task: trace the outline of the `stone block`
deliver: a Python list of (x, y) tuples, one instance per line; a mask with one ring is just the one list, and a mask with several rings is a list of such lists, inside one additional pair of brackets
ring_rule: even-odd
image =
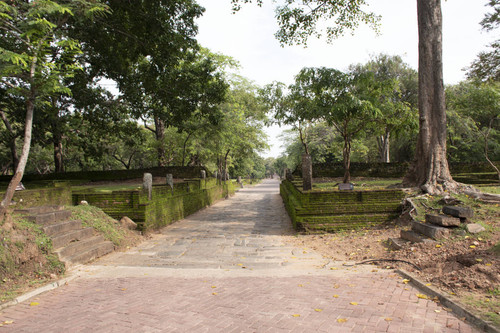
[(428, 237), (436, 240), (449, 237), (451, 234), (452, 230), (448, 228), (437, 226), (430, 224), (421, 223), (413, 220), (412, 225), (412, 230), (416, 232), (424, 235)]
[(151, 200), (152, 198), (152, 193), (153, 177), (151, 173), (144, 173), (143, 178), (143, 192), (147, 194), (148, 195), (148, 199)]
[(442, 209), (443, 213), (454, 217), (461, 218), (469, 218), (473, 217), (473, 211), (471, 208), (467, 207), (448, 206), (444, 206)]
[(400, 237), (405, 240), (415, 243), (430, 243), (428, 244), (436, 243), (435, 241), (411, 230), (401, 230)]
[(391, 250), (399, 250), (409, 243), (408, 240), (407, 240), (400, 238), (389, 238), (388, 241), (388, 245)]
[(482, 226), (479, 224), (471, 223), (473, 224), (468, 224), (466, 225), (466, 229), (469, 233), (474, 234), (486, 231), (486, 229)]
[(439, 215), (427, 214), (426, 213), (425, 219), (427, 223), (429, 223), (440, 226), (447, 227), (456, 227), (460, 226), (461, 222), (459, 218), (449, 216), (440, 214)]

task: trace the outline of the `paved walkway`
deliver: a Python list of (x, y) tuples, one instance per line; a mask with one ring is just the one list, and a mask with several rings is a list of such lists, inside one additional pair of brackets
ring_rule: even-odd
[(378, 270), (371, 266), (343, 267), (342, 263), (330, 261), (307, 249), (294, 248), (282, 243), (280, 235), (292, 233), (289, 220), (280, 200), (278, 181), (266, 181), (260, 185), (239, 191), (234, 197), (220, 202), (164, 229), (162, 234), (125, 253), (114, 253), (90, 265), (80, 267), (75, 273), (80, 276), (67, 285), (5, 310), (0, 315), (1, 332), (275, 332), (474, 332), (475, 330), (430, 300), (421, 299), (416, 296), (419, 292), (391, 271)]

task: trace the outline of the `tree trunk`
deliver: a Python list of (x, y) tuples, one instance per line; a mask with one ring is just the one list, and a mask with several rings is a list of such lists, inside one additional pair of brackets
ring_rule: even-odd
[(3, 111), (0, 111), (0, 116), (5, 125), (7, 130), (9, 131), (9, 140), (8, 144), (11, 152), (12, 170), (15, 172), (19, 163), (19, 157), (17, 152), (16, 137), (16, 136), (12, 127), (7, 117)]
[(182, 162), (181, 166), (184, 166), (185, 162), (186, 148), (187, 143), (189, 139), (192, 134), (192, 131), (191, 134), (190, 132), (184, 141), (183, 144), (183, 149)]
[[(0, 223), (2, 223), (6, 213), (8, 207), (11, 202), (15, 192), (15, 190), (22, 178), (23, 177), (30, 149), (32, 133), (32, 129), (34, 108), (34, 103), (35, 95), (33, 91), (31, 91), (31, 95), (27, 102), (25, 124), (25, 128), (24, 141), (19, 163), (16, 169), (15, 173), (10, 182), (4, 195), (4, 197), (0, 205)], [(36, 57), (34, 62), (36, 64)]]
[(303, 185), (303, 189), (304, 191), (311, 190), (312, 188), (312, 160), (310, 155), (306, 153), (302, 155), (302, 171)]
[(390, 163), (390, 132), (386, 129), (386, 133), (377, 137), (377, 140), (379, 152), (380, 162), (385, 163)]
[(343, 158), (344, 168), (345, 172), (344, 174), (343, 183), (350, 183), (350, 177), (351, 179), (350, 172), (350, 162), (351, 148), (351, 144), (349, 135), (343, 135), (344, 139)]
[(54, 160), (55, 172), (58, 173), (64, 172), (63, 151), (62, 136), (60, 132), (56, 129), (53, 129), (53, 136), (54, 156)]
[(425, 192), (432, 194), (441, 194), (445, 190), (455, 191), (457, 186), (450, 175), (446, 154), (446, 119), (442, 64), (442, 25), (441, 0), (417, 0), (419, 40), (419, 94), (418, 98), (419, 106), (419, 131), (414, 161), (404, 179), (405, 185), (418, 186)]
[(166, 153), (164, 146), (165, 130), (165, 124), (163, 120), (156, 116), (154, 117), (155, 127), (155, 134), (158, 146), (157, 147), (157, 156), (158, 166), (163, 167), (167, 166)]

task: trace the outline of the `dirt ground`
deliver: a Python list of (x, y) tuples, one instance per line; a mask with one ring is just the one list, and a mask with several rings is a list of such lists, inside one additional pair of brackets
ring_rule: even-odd
[[(477, 313), (482, 313), (485, 319), (493, 321), (496, 325), (500, 326), (500, 249), (493, 247), (500, 242), (500, 231), (494, 231), (483, 237), (470, 235), (462, 236), (456, 236), (441, 242), (433, 244), (408, 244), (403, 249), (395, 251), (389, 248), (388, 238), (399, 238), (401, 229), (409, 227), (396, 224), (392, 224), (369, 230), (331, 234), (314, 235), (300, 234), (296, 236), (286, 236), (285, 240), (294, 245), (312, 249), (333, 260), (343, 262), (347, 265), (361, 263), (368, 263), (389, 269), (401, 268), (412, 273), (421, 279), (446, 292), (459, 298), (462, 303), (469, 307)], [(500, 223), (498, 216), (495, 223)]]

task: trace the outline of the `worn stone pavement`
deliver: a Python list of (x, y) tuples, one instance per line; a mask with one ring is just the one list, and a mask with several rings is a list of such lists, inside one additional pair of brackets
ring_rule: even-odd
[(294, 248), (283, 243), (280, 236), (293, 232), (279, 195), (279, 181), (268, 180), (257, 186), (243, 189), (234, 196), (205, 209), (165, 228), (160, 235), (127, 252), (112, 254), (90, 265), (79, 267), (71, 273), (79, 276), (66, 285), (4, 310), (0, 314), (0, 332), (269, 332), (476, 332), (473, 328), (432, 301), (416, 297), (420, 292), (392, 271), (376, 269), (372, 266), (347, 267), (341, 262), (332, 262), (307, 249)]

